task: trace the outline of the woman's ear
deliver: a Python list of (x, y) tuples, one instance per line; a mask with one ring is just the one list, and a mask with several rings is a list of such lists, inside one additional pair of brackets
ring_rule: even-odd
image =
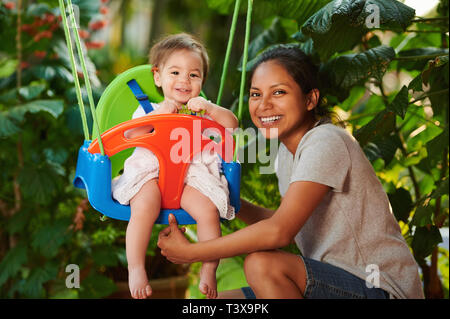
[(308, 94), (306, 99), (307, 109), (309, 111), (313, 110), (317, 105), (319, 101), (320, 93), (321, 92), (317, 89), (312, 89)]

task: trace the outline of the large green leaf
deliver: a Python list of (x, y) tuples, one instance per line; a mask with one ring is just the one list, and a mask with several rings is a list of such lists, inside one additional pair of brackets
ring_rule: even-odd
[(3, 258), (0, 263), (0, 287), (10, 278), (16, 275), (19, 271), (22, 266), (26, 263), (28, 259), (27, 254), (27, 248), (24, 244), (20, 244), (15, 247), (9, 250)]
[(80, 293), (80, 297), (84, 299), (93, 298), (100, 298), (105, 297), (113, 293), (117, 288), (113, 281), (109, 278), (105, 276), (94, 273), (92, 273), (81, 282)]
[(422, 71), (430, 58), (429, 56), (436, 55), (436, 56), (448, 54), (449, 50), (436, 47), (420, 47), (422, 48), (417, 48), (405, 50), (398, 52), (398, 55), (400, 59), (397, 66), (398, 70), (402, 68), (408, 70), (417, 70)]
[(425, 84), (429, 84), (430, 88), (427, 94), (431, 97), (429, 97), (434, 114), (434, 115), (447, 116), (448, 118), (449, 100), (449, 55), (445, 56), (440, 56), (429, 62), (428, 68), (422, 72), (422, 78)]
[(350, 90), (353, 86), (370, 78), (374, 78), (380, 82), (387, 68), (389, 63), (395, 56), (393, 48), (386, 46), (380, 46), (360, 53), (342, 55), (332, 59), (322, 65), (320, 70), (323, 93), (335, 95), (342, 101), (347, 98)]
[[(276, 16), (287, 18), (294, 19), (299, 23), (302, 24), (313, 14), (330, 1), (331, 0), (260, 0), (254, 1), (253, 10), (253, 20), (259, 21), (268, 18)], [(231, 14), (234, 9), (235, 4), (235, 0), (207, 0), (207, 3), (210, 8), (217, 11), (222, 14)], [(241, 0), (241, 11), (245, 12), (247, 7), (247, 0)]]
[(408, 222), (409, 215), (413, 206), (411, 195), (409, 191), (402, 187), (397, 189), (396, 189), (395, 193), (388, 195), (395, 217), (399, 221)]
[(4, 78), (8, 77), (13, 74), (16, 70), (17, 69), (18, 61), (13, 59), (0, 59), (0, 78)]
[(266, 29), (254, 38), (249, 45), (248, 50), (248, 59), (250, 60), (257, 56), (259, 52), (271, 45), (284, 42), (288, 36), (285, 31), (283, 27), (279, 18), (274, 18), (270, 27)]
[(435, 225), (430, 227), (418, 227), (416, 228), (411, 246), (414, 252), (415, 257), (420, 260), (425, 258), (431, 254), (436, 245), (442, 242), (442, 237), (439, 230)]
[(68, 228), (70, 224), (70, 221), (58, 219), (54, 224), (44, 226), (38, 230), (33, 234), (32, 239), (31, 246), (42, 255), (48, 258), (54, 257), (58, 254), (58, 250), (61, 245), (66, 242), (69, 236)]
[(41, 93), (46, 89), (46, 84), (44, 83), (40, 83), (36, 82), (38, 83), (32, 83), (28, 86), (21, 87), (19, 90), (19, 94), (27, 101), (38, 98)]
[(20, 293), (30, 298), (41, 298), (45, 297), (45, 293), (44, 284), (52, 279), (56, 279), (58, 272), (59, 265), (54, 261), (49, 261), (42, 267), (34, 267), (31, 271), (28, 277), (24, 283), (20, 287)]
[(375, 139), (378, 139), (389, 134), (394, 131), (395, 127), (395, 113), (385, 110), (383, 110), (376, 115), (370, 122), (356, 131), (354, 135), (359, 142), (361, 146), (363, 146)]
[(447, 149), (446, 151), (448, 155), (449, 133), (448, 126), (442, 133), (434, 138), (426, 144), (427, 154), (428, 154), (427, 159), (429, 163), (430, 167), (432, 167), (436, 166), (439, 161), (442, 161), (443, 157), (443, 153), (445, 148), (445, 145), (447, 145)]
[(9, 116), (17, 121), (22, 121), (26, 113), (37, 113), (43, 111), (51, 114), (54, 118), (58, 118), (61, 113), (62, 113), (64, 108), (64, 104), (62, 100), (36, 100), (31, 102), (17, 106), (9, 110)]
[(3, 138), (8, 137), (17, 133), (21, 130), (9, 117), (7, 112), (0, 112), (0, 138)]
[(26, 165), (21, 171), (19, 177), (19, 181), (23, 194), (25, 198), (39, 204), (48, 204), (52, 198), (56, 193), (61, 179), (60, 174), (56, 167), (45, 162), (44, 164), (36, 166)]
[(411, 20), (414, 16), (415, 10), (395, 0), (334, 0), (326, 5), (307, 20), (302, 27), (301, 30), (304, 35), (312, 37), (315, 48), (323, 60), (326, 60), (335, 53), (350, 50), (359, 42), (363, 34), (370, 30), (366, 25), (366, 19), (374, 13), (370, 6), (375, 6), (379, 8), (380, 28), (386, 29), (403, 30), (409, 25)]
[(391, 103), (387, 105), (387, 109), (394, 112), (398, 115), (403, 119), (404, 119), (407, 109), (409, 105), (409, 101), (408, 88), (404, 85), (396, 95), (394, 99)]
[(395, 134), (391, 134), (393, 135), (387, 136), (382, 135), (374, 137), (372, 141), (365, 145), (363, 149), (366, 155), (371, 162), (376, 161), (379, 157), (383, 159), (385, 166), (388, 166), (394, 157), (396, 150), (400, 147), (401, 143), (400, 138)]

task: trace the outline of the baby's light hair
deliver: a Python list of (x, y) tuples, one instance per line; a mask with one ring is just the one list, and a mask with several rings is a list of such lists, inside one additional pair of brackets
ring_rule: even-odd
[(153, 67), (159, 67), (165, 63), (165, 62), (172, 53), (181, 50), (188, 50), (193, 51), (199, 53), (203, 63), (203, 84), (208, 74), (209, 68), (209, 60), (208, 55), (206, 49), (200, 41), (193, 36), (189, 34), (185, 33), (181, 33), (177, 34), (171, 35), (165, 37), (159, 41), (151, 48), (149, 56), (149, 63), (153, 65)]

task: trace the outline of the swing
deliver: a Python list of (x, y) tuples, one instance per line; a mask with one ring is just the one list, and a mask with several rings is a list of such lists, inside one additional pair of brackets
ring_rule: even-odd
[[(89, 202), (92, 207), (107, 217), (120, 220), (130, 220), (130, 205), (122, 205), (112, 198), (111, 189), (111, 179), (119, 174), (125, 160), (131, 153), (134, 147), (145, 147), (155, 154), (160, 164), (158, 184), (161, 191), (161, 212), (155, 223), (168, 225), (168, 217), (170, 213), (174, 214), (179, 224), (195, 224), (196, 222), (186, 211), (180, 208), (180, 201), (188, 165), (194, 155), (206, 148), (212, 149), (222, 158), (221, 169), (228, 183), (231, 204), (237, 213), (240, 208), (240, 185), (241, 167), (236, 157), (239, 135), (235, 143), (232, 135), (225, 128), (213, 121), (195, 116), (195, 114), (161, 114), (143, 117), (123, 122), (123, 119), (130, 118), (139, 103), (148, 114), (152, 109), (150, 101), (157, 103), (163, 100), (154, 83), (150, 65), (144, 65), (132, 68), (116, 77), (108, 86), (102, 95), (96, 110), (93, 102), (92, 93), (82, 51), (78, 33), (75, 31), (75, 40), (84, 77), (94, 124), (93, 134), (97, 139), (90, 141), (76, 68), (65, 8), (63, 0), (59, 0), (67, 45), (71, 59), (72, 68), (83, 125), (85, 140), (79, 150), (74, 183), (76, 187), (86, 189)], [(189, 152), (175, 164), (171, 159), (170, 154), (177, 141), (169, 138), (173, 129), (181, 129), (189, 133)], [(238, 118), (240, 119), (243, 99), (243, 87), (247, 57), (251, 4), (249, 0), (245, 45)], [(237, 0), (234, 14), (217, 103), (219, 103), (227, 68), (229, 53), (235, 28), (240, 0)], [(154, 130), (141, 136), (129, 139), (123, 135), (127, 130), (144, 125), (152, 125)], [(203, 132), (207, 129), (211, 129), (220, 134), (220, 141), (203, 138)], [(71, 0), (67, 0), (71, 23), (75, 24)]]

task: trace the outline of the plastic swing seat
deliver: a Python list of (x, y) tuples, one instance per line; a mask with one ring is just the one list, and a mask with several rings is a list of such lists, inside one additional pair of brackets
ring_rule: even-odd
[[(163, 100), (154, 83), (150, 65), (142, 65), (128, 70), (116, 77), (105, 90), (101, 97), (96, 110), (101, 134), (105, 155), (101, 155), (98, 140), (84, 142), (79, 151), (74, 183), (76, 187), (86, 189), (89, 202), (95, 210), (110, 218), (121, 220), (130, 220), (130, 205), (122, 205), (113, 199), (111, 191), (111, 179), (118, 175), (123, 166), (125, 159), (129, 157), (135, 147), (145, 147), (155, 154), (159, 162), (159, 176), (158, 183), (161, 193), (161, 211), (156, 223), (161, 224), (168, 224), (168, 214), (174, 214), (179, 224), (196, 224), (195, 220), (184, 210), (179, 207), (184, 183), (184, 179), (188, 166), (194, 155), (206, 149), (214, 150), (222, 160), (222, 171), (228, 182), (231, 204), (237, 213), (240, 208), (240, 185), (241, 167), (239, 162), (233, 162), (234, 141), (232, 135), (223, 127), (213, 121), (193, 115), (179, 114), (160, 114), (129, 120), (139, 104), (145, 108), (152, 101), (157, 103)], [(124, 133), (129, 129), (146, 125), (153, 125), (153, 131), (132, 139), (125, 138)], [(210, 129), (220, 134), (220, 141), (211, 140), (202, 134), (205, 129)], [(180, 148), (180, 144), (183, 149), (188, 148), (188, 152), (183, 151), (177, 163), (171, 160), (171, 152)], [(175, 129), (189, 134), (180, 134), (181, 140), (171, 138)], [(93, 137), (98, 136), (98, 132), (94, 132)]]

